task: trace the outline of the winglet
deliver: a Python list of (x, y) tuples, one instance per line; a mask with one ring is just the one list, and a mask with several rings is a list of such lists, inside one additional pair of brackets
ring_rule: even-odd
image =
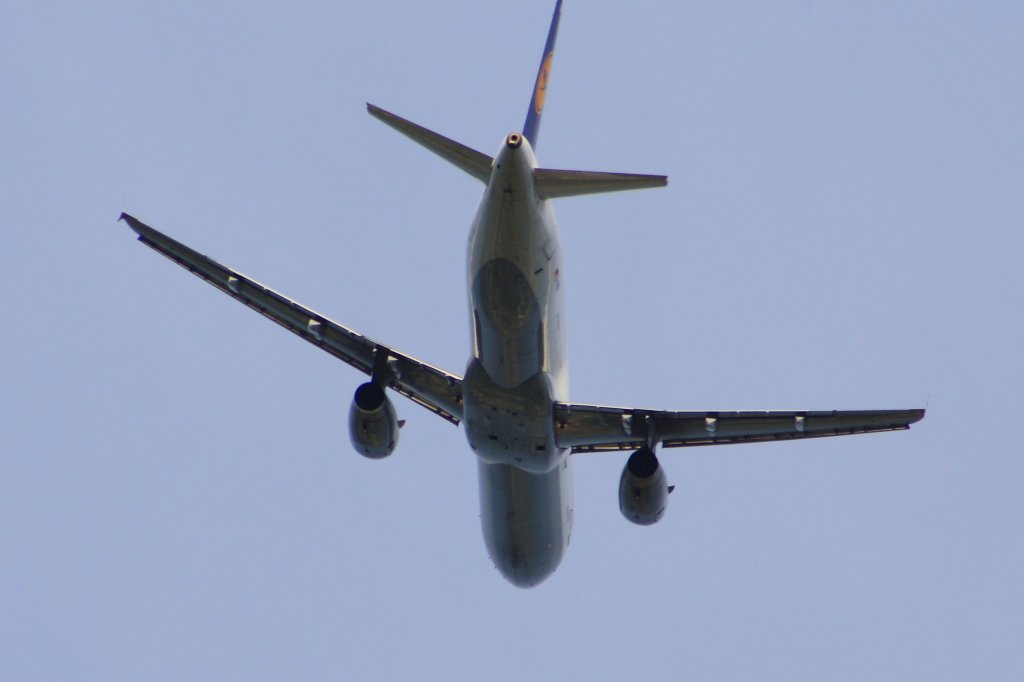
[(524, 126), (523, 133), (533, 149), (536, 149), (541, 117), (545, 103), (554, 54), (554, 50), (560, 17), (562, 0), (557, 0), (538, 73), (535, 83), (533, 94)]
[(133, 216), (123, 211), (118, 218), (119, 223), (120, 221), (126, 222), (129, 226), (137, 235), (141, 239), (145, 238), (147, 231), (152, 231), (152, 228), (150, 228)]

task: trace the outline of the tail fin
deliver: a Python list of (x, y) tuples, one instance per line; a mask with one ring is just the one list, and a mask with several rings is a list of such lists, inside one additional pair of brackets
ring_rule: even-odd
[(541, 116), (544, 107), (554, 54), (554, 49), (560, 17), (562, 0), (557, 0), (536, 81), (533, 94), (523, 130), (523, 134), (529, 142), (532, 148), (536, 149)]

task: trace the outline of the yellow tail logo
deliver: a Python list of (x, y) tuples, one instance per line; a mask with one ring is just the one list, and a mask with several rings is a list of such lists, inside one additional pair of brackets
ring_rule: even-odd
[(534, 95), (535, 111), (537, 115), (541, 114), (543, 109), (546, 96), (546, 92), (554, 55), (554, 52), (549, 52), (544, 61), (538, 74)]

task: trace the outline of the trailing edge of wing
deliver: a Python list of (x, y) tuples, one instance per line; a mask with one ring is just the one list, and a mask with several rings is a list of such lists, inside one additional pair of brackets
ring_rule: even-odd
[(554, 411), (558, 446), (578, 452), (612, 451), (636, 449), (651, 441), (659, 443), (663, 447), (678, 447), (788, 440), (908, 429), (911, 424), (923, 418), (926, 410), (803, 411), (685, 412), (657, 411), (587, 405), (556, 403)]
[(487, 183), (490, 176), (493, 159), (489, 156), (367, 102), (367, 110), (371, 115), (483, 182)]
[(667, 185), (667, 177), (662, 175), (654, 175), (547, 169), (538, 168), (533, 171), (538, 194), (543, 198), (557, 198), (587, 194), (662, 187)]
[(387, 386), (455, 424), (460, 422), (462, 415), (462, 400), (461, 377), (444, 371), (381, 344), (333, 321), (176, 241), (123, 212), (120, 217), (137, 233), (140, 241), (232, 297), (304, 339), (366, 374), (372, 373), (377, 353), (387, 353)]

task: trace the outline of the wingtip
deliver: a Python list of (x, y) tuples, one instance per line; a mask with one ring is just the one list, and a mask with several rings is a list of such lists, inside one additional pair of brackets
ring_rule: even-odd
[(915, 423), (920, 421), (924, 418), (926, 413), (926, 409), (922, 408), (918, 409), (911, 410), (911, 417), (908, 423), (910, 424)]
[(367, 113), (379, 120), (386, 122), (389, 120), (389, 116), (393, 117), (394, 115), (380, 107), (371, 103), (367, 102), (366, 107)]
[(135, 217), (125, 212), (121, 212), (117, 222), (124, 222), (141, 238), (142, 238), (144, 231), (149, 228)]

